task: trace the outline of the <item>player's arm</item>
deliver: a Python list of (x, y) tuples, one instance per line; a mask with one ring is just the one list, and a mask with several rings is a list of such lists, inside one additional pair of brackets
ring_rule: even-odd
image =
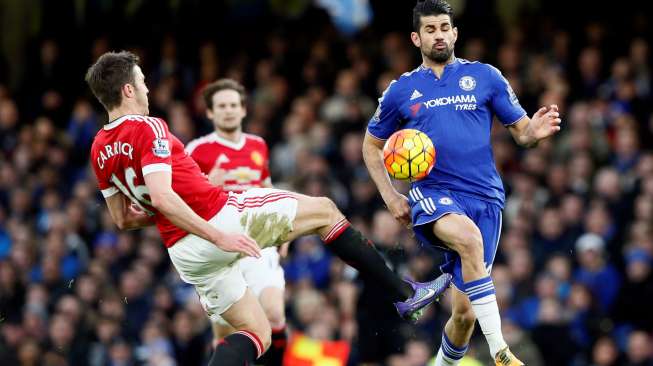
[(488, 66), (488, 77), (492, 91), (492, 96), (490, 100), (492, 110), (497, 116), (500, 121), (507, 127), (514, 139), (520, 146), (529, 147), (536, 146), (539, 141), (557, 133), (560, 129), (561, 120), (559, 116), (557, 105), (552, 105), (540, 108), (530, 119), (525, 111), (521, 106), (516, 95), (508, 82), (503, 76), (498, 69)]
[(392, 82), (379, 100), (379, 105), (375, 114), (370, 121), (363, 143), (363, 158), (371, 177), (380, 193), (389, 210), (395, 218), (405, 225), (410, 224), (410, 210), (407, 197), (398, 192), (392, 184), (385, 168), (383, 161), (383, 147), (385, 143), (384, 138), (389, 136), (398, 128), (399, 112), (394, 102), (395, 99), (393, 86), (394, 82)]
[(172, 176), (171, 172), (165, 171), (156, 171), (145, 175), (144, 179), (150, 195), (152, 206), (167, 218), (173, 224), (181, 229), (200, 237), (215, 244), (220, 248), (226, 251), (235, 252), (240, 252), (249, 256), (260, 257), (260, 248), (254, 240), (244, 235), (226, 233), (216, 228), (194, 212), (181, 198), (172, 188)]
[(557, 105), (551, 105), (540, 108), (531, 118), (525, 116), (517, 122), (507, 127), (517, 144), (524, 147), (535, 147), (539, 141), (548, 137), (560, 131), (561, 118), (560, 119)]
[(148, 214), (132, 205), (126, 196), (120, 192), (117, 193), (105, 198), (110, 214), (117, 227), (121, 230), (131, 230), (154, 225), (153, 217), (149, 216)]

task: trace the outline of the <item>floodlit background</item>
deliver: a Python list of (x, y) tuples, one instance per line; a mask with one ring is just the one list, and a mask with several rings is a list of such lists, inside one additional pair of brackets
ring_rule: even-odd
[[(419, 65), (421, 58), (409, 40), (413, 1), (321, 0), (139, 0), (0, 0), (0, 365), (112, 365), (125, 360), (130, 365), (202, 365), (209, 354), (210, 328), (193, 289), (179, 281), (155, 229), (120, 233), (112, 223), (88, 165), (91, 139), (107, 118), (82, 81), (87, 67), (105, 51), (128, 49), (140, 54), (149, 89), (151, 115), (166, 118), (172, 132), (184, 142), (211, 131), (200, 96), (203, 85), (223, 76), (242, 81), (250, 93), (245, 131), (262, 135), (271, 147), (273, 183), (279, 187), (333, 198), (354, 223), (375, 240), (397, 272), (422, 279), (437, 273), (439, 253), (424, 249), (387, 214), (361, 159), (361, 146), (366, 124), (376, 107), (376, 100), (391, 80)], [(492, 137), (496, 162), (508, 191), (502, 239), (493, 275), (504, 322), (504, 333), (513, 350), (528, 366), (651, 365), (653, 318), (653, 209), (652, 18), (637, 1), (602, 2), (482, 0), (452, 0), (460, 33), (455, 55), (496, 65), (508, 79), (530, 116), (540, 105), (558, 103), (563, 119), (563, 132), (529, 151), (518, 148), (505, 129), (496, 124)], [(389, 365), (424, 366), (436, 352), (449, 307), (447, 299), (431, 309), (415, 327), (399, 321), (381, 290), (358, 279), (355, 271), (331, 256), (314, 236), (296, 240), (284, 262), (287, 283), (287, 315), (290, 328), (323, 345), (328, 340), (348, 350), (348, 365), (360, 364), (363, 353), (377, 356), (372, 361)], [(478, 328), (465, 365), (490, 365), (487, 347)]]

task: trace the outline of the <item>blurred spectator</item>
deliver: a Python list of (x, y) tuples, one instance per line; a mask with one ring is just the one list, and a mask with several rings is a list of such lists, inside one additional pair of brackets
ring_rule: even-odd
[(615, 366), (619, 365), (623, 363), (620, 359), (619, 351), (616, 345), (613, 340), (607, 337), (601, 337), (595, 344), (593, 348), (592, 355), (592, 362), (589, 364), (592, 366)]
[[(577, 351), (578, 347), (574, 342), (570, 335), (570, 330), (568, 320), (564, 318), (561, 305), (556, 299), (549, 298), (542, 301), (538, 310), (537, 318), (537, 326), (533, 329), (532, 334), (533, 340), (538, 347), (542, 355), (545, 365), (561, 365), (568, 364), (573, 358)], [(550, 351), (555, 349), (555, 352)]]
[(188, 312), (180, 311), (174, 315), (172, 332), (173, 334), (173, 343), (175, 358), (178, 365), (202, 365), (203, 361), (204, 341), (201, 336), (193, 327), (191, 316)]
[(649, 366), (653, 364), (653, 351), (651, 348), (651, 336), (647, 333), (643, 331), (634, 331), (629, 335), (628, 339), (626, 356), (627, 359), (626, 366)]
[(312, 284), (318, 288), (324, 288), (328, 285), (331, 256), (325, 249), (319, 238), (312, 236), (308, 236), (298, 239), (294, 244), (294, 250), (292, 258), (284, 264), (284, 268), (286, 279), (291, 282), (297, 282), (303, 280), (309, 280)]
[(605, 243), (601, 237), (595, 234), (588, 233), (580, 237), (576, 243), (576, 250), (579, 267), (576, 271), (574, 277), (576, 281), (586, 285), (597, 299), (603, 311), (609, 311), (616, 298), (621, 282), (620, 276), (615, 268), (606, 262), (604, 249)]
[(631, 326), (643, 329), (653, 329), (653, 320), (650, 315), (650, 311), (653, 307), (653, 274), (651, 270), (653, 258), (648, 252), (642, 249), (632, 249), (626, 255), (626, 278), (617, 298), (613, 313), (616, 321), (625, 323)]

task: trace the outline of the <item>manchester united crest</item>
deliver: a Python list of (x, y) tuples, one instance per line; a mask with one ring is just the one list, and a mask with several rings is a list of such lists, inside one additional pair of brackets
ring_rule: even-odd
[(261, 153), (257, 151), (253, 151), (251, 154), (251, 160), (258, 166), (262, 166), (264, 161), (263, 157)]

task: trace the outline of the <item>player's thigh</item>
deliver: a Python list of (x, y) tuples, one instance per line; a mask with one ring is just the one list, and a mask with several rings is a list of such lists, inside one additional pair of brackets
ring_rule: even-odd
[(296, 193), (283, 190), (267, 188), (254, 188), (239, 194), (230, 194), (225, 207), (222, 211), (231, 211), (237, 220), (241, 230), (257, 242), (261, 248), (280, 245), (286, 241), (289, 233), (293, 230), (293, 224), (297, 211), (298, 202)]
[(449, 247), (459, 253), (468, 251), (472, 249), (482, 249), (483, 242), (481, 232), (475, 223), (466, 215), (455, 213), (450, 213), (442, 217), (433, 223), (432, 229), (435, 236)]
[(236, 330), (246, 330), (255, 333), (260, 339), (266, 347), (270, 344), (270, 325), (258, 300), (254, 294), (248, 289), (242, 297), (228, 309), (220, 315), (225, 320)]
[(293, 230), (289, 235), (288, 240), (293, 240), (300, 236), (311, 234), (316, 234), (325, 235), (331, 228), (331, 226), (343, 219), (344, 215), (339, 210), (333, 201), (326, 197), (313, 197), (300, 194), (295, 194), (298, 202), (297, 209), (297, 213), (293, 222)]

